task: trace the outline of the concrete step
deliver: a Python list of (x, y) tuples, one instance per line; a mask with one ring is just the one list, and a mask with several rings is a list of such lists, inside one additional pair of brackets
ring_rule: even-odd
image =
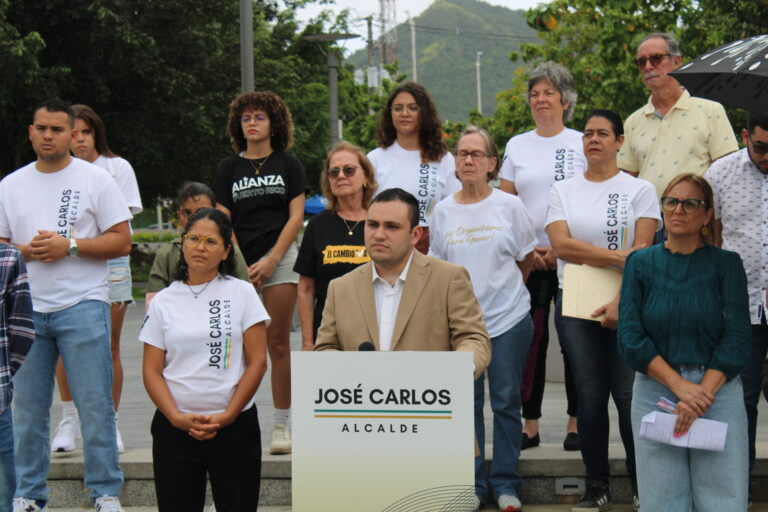
[[(570, 503), (577, 498), (584, 486), (584, 468), (579, 452), (565, 452), (560, 444), (543, 444), (522, 452), (519, 468), (524, 480), (521, 495), (522, 503), (555, 504)], [(72, 510), (88, 506), (87, 494), (83, 488), (83, 467), (82, 450), (69, 453), (53, 455), (51, 469), (49, 474), (50, 504), (57, 507), (68, 507)], [(121, 502), (132, 510), (155, 510), (139, 508), (156, 506), (150, 449), (127, 450), (120, 458), (126, 480), (121, 497)], [(291, 504), (291, 455), (275, 456), (267, 454), (263, 458), (260, 502), (270, 511), (288, 511)], [(612, 444), (608, 447), (613, 478), (611, 483), (613, 498), (618, 503), (629, 503), (631, 499), (631, 486), (626, 473), (623, 448), (621, 444)], [(754, 500), (768, 503), (768, 443), (758, 443), (757, 449), (758, 459), (753, 475), (756, 480)], [(558, 508), (545, 509), (540, 511), (562, 510)], [(527, 511), (539, 509), (526, 506)], [(492, 453), (489, 445), (485, 453)]]

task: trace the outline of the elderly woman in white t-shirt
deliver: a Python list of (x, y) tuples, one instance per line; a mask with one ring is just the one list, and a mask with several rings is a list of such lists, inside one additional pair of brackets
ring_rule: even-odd
[(422, 235), (416, 246), (417, 250), (426, 254), (429, 247), (429, 227), (433, 208), (441, 200), (459, 189), (460, 185), (454, 174), (455, 167), (453, 156), (448, 150), (443, 140), (443, 130), (435, 104), (426, 88), (416, 82), (406, 82), (398, 87), (391, 93), (381, 114), (376, 136), (379, 142), (379, 147), (369, 152), (367, 156), (375, 168), (380, 191), (396, 187), (404, 189), (416, 197), (419, 203), (419, 223), (422, 228)]
[(529, 314), (529, 295), (524, 283), (531, 267), (536, 240), (533, 226), (520, 199), (491, 187), (488, 182), (498, 174), (499, 158), (495, 144), (486, 131), (475, 127), (469, 127), (461, 134), (456, 151), (456, 173), (462, 185), (461, 190), (439, 203), (434, 210), (430, 238), (430, 255), (465, 266), (470, 274), (474, 291), (484, 313), (484, 318), (492, 343), (492, 360), (488, 368), (489, 390), (494, 419), (493, 454), (489, 478), (484, 474), (484, 376), (475, 381), (475, 428), (481, 454), (475, 458), (475, 476), (476, 508), (491, 493), (501, 510), (508, 511), (522, 510), (519, 495), (522, 480), (517, 468), (522, 431), (520, 383), (534, 329)]
[[(544, 229), (545, 225), (549, 190), (554, 183), (570, 178), (586, 169), (580, 132), (566, 127), (564, 123), (572, 118), (577, 96), (571, 73), (561, 64), (545, 61), (534, 69), (528, 82), (527, 98), (536, 129), (512, 137), (507, 143), (500, 171), (500, 189), (520, 197), (535, 226), (537, 241), (533, 262), (533, 269), (526, 284), (531, 296), (531, 314), (534, 324), (534, 335), (523, 379), (523, 414), (524, 420), (522, 449), (538, 446), (540, 442), (539, 426), (546, 374), (546, 358), (549, 340), (549, 317), (551, 305), (558, 289), (557, 258)], [(568, 421), (564, 446), (567, 451), (579, 450), (576, 418), (577, 412), (577, 399), (569, 362), (560, 339), (564, 368)]]
[(232, 241), (232, 226), (226, 214), (213, 208), (204, 208), (190, 218), (182, 238), (182, 254), (172, 283), (153, 298), (139, 336), (144, 345), (143, 372), (145, 387), (157, 410), (151, 425), (154, 478), (159, 511), (203, 511), (205, 498), (206, 476), (210, 479), (214, 503), (218, 512), (245, 512), (258, 510), (261, 452), (260, 430), (254, 396), (266, 370), (266, 327), (270, 319), (253, 286), (235, 277)]
[(618, 410), (619, 428), (626, 454), (627, 470), (636, 490), (635, 458), (630, 413), (634, 373), (618, 353), (616, 334), (618, 315), (618, 291), (615, 299), (592, 313), (595, 318), (602, 317), (600, 321), (562, 316), (563, 270), (565, 263), (581, 264), (622, 269), (627, 256), (632, 250), (652, 244), (654, 232), (660, 227), (660, 211), (653, 184), (619, 171), (617, 164), (617, 154), (624, 140), (622, 119), (612, 110), (596, 109), (587, 116), (583, 137), (583, 147), (588, 163), (587, 171), (551, 186), (546, 231), (558, 257), (558, 275), (561, 289), (558, 293), (555, 322), (559, 333), (566, 333), (562, 338), (572, 367), (578, 400), (578, 427), (580, 435), (581, 451), (587, 474), (587, 491), (574, 508), (599, 509), (610, 503), (608, 449), (609, 431), (608, 400), (611, 395)]

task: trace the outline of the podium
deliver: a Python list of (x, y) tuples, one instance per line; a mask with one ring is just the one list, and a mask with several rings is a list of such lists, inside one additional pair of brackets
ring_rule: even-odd
[(468, 352), (324, 352), (292, 352), (292, 508), (293, 512), (326, 511), (342, 512), (471, 511), (474, 495), (474, 464), (473, 370), (472, 355)]

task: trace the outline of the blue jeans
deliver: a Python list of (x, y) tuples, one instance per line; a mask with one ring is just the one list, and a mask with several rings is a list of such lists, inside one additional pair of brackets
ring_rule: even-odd
[(750, 356), (740, 375), (743, 389), (748, 424), (749, 454), (749, 471), (753, 469), (755, 461), (756, 426), (758, 413), (758, 406), (761, 390), (761, 374), (764, 361), (768, 352), (768, 327), (763, 316), (761, 324), (752, 324), (752, 339)]
[[(703, 417), (728, 423), (725, 448), (722, 452), (675, 447), (639, 438), (639, 430), (642, 417), (652, 411), (660, 411), (655, 405), (661, 395), (675, 402), (678, 398), (666, 387), (647, 375), (638, 373), (635, 380), (632, 408), (632, 424), (636, 442), (639, 493), (643, 510), (671, 512), (718, 512), (727, 511), (742, 512), (747, 510), (747, 485), (748, 477), (747, 454), (747, 421), (744, 407), (742, 386), (739, 377), (727, 381), (716, 393), (715, 401)], [(680, 372), (683, 377), (695, 383), (700, 383), (705, 370), (702, 366), (683, 366)]]
[(489, 482), (495, 501), (503, 494), (518, 496), (522, 480), (517, 467), (520, 451), (522, 432), (521, 411), (522, 403), (520, 386), (527, 357), (533, 334), (533, 326), (530, 316), (526, 315), (520, 322), (501, 335), (491, 338), (492, 356), (490, 364), (487, 368), (491, 406), (493, 413), (493, 455), (488, 482), (484, 471), (485, 434), (483, 409), (484, 405), (484, 375), (475, 381), (475, 431), (481, 454), (475, 458), (475, 492), (483, 501), (488, 493)]
[(14, 456), (12, 415), (10, 407), (0, 414), (0, 512), (10, 511), (11, 510), (15, 487), (15, 477)]
[(588, 479), (608, 483), (610, 479), (608, 451), (610, 424), (608, 410), (608, 398), (612, 397), (617, 409), (620, 435), (625, 449), (627, 471), (631, 479), (635, 480), (635, 457), (631, 426), (631, 407), (634, 372), (617, 352), (616, 330), (601, 327), (599, 322), (562, 316), (562, 291), (557, 298), (555, 317), (556, 328), (571, 363), (578, 400), (577, 420), (582, 456)]
[(34, 313), (36, 338), (24, 364), (14, 378), (14, 431), (16, 439), (16, 470), (17, 476), (16, 497), (48, 501), (47, 476), (50, 464), (50, 415), (57, 358), (61, 356), (80, 419), (84, 446), (85, 486), (90, 489), (92, 498), (103, 496), (119, 496), (123, 481), (123, 474), (118, 465), (112, 387), (109, 305), (100, 301), (85, 301), (66, 309), (51, 313)]

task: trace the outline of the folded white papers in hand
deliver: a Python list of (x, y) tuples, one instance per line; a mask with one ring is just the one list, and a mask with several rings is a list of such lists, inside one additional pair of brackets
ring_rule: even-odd
[(716, 451), (723, 451), (725, 443), (728, 424), (723, 422), (701, 418), (695, 419), (688, 432), (680, 437), (674, 437), (674, 427), (677, 419), (677, 415), (655, 411), (643, 416), (640, 428), (640, 437), (646, 439), (674, 446), (693, 448)]

